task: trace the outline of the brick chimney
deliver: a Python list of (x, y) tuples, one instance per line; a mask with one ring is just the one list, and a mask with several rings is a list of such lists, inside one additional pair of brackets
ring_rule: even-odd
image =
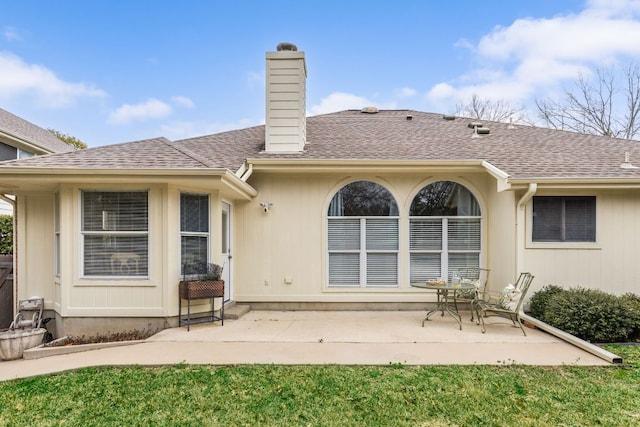
[(290, 43), (280, 43), (277, 47), (277, 52), (266, 52), (266, 116), (265, 139), (265, 152), (302, 152), (306, 142), (306, 66), (304, 52), (298, 51), (296, 46)]

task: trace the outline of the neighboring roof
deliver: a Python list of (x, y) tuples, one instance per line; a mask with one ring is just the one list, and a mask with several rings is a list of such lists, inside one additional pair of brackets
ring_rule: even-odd
[(22, 141), (35, 146), (48, 153), (67, 152), (73, 151), (76, 149), (57, 138), (54, 134), (7, 111), (0, 108), (0, 134), (7, 134)]
[(216, 166), (198, 158), (197, 154), (190, 152), (186, 149), (176, 148), (176, 144), (165, 138), (160, 137), (146, 140), (98, 147), (71, 152), (46, 155), (17, 160), (7, 161), (0, 164), (0, 168), (26, 167), (68, 169), (155, 169), (214, 168)]
[[(197, 167), (224, 168), (234, 171), (240, 168), (246, 159), (283, 160), (307, 162), (324, 160), (333, 161), (416, 161), (443, 162), (475, 160), (487, 161), (513, 178), (630, 179), (640, 180), (640, 169), (625, 169), (620, 167), (628, 151), (631, 163), (640, 166), (640, 142), (529, 126), (458, 118), (447, 120), (441, 115), (408, 110), (383, 110), (376, 113), (363, 113), (359, 109), (307, 117), (307, 145), (302, 153), (264, 153), (264, 125), (250, 128), (172, 142), (163, 138), (94, 148), (71, 153), (38, 157), (8, 162), (3, 167), (115, 168), (134, 167), (190, 168)], [(474, 136), (474, 130), (468, 126), (472, 122), (481, 122), (490, 133)]]

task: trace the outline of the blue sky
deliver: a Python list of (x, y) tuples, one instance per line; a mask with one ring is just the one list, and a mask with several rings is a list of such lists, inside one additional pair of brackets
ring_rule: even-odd
[(381, 108), (405, 108), (442, 113), (453, 113), (457, 101), (468, 99), (472, 94), (530, 107), (536, 97), (555, 96), (581, 73), (587, 77), (597, 68), (627, 63), (640, 57), (640, 0), (531, 0), (407, 1), (347, 0), (202, 1), (144, 0), (116, 1), (81, 0), (0, 0), (0, 106), (42, 127), (53, 128), (76, 137), (93, 146), (164, 136), (172, 140), (202, 135), (264, 123), (264, 55), (286, 40), (305, 52), (308, 70), (307, 111), (310, 115), (372, 105)]

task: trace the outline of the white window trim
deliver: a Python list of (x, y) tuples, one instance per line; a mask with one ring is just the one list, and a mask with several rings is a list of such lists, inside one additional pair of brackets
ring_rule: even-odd
[[(442, 244), (441, 249), (411, 249), (411, 241), (408, 242), (409, 266), (409, 281), (411, 281), (411, 254), (440, 254), (440, 276), (448, 280), (449, 272), (449, 254), (461, 253), (462, 254), (478, 254), (479, 264), (482, 264), (483, 242), (482, 232), (483, 216), (450, 216), (446, 217), (440, 216), (409, 216), (409, 229), (411, 226), (411, 220), (429, 219), (430, 220), (440, 220), (442, 225), (442, 236), (441, 234)], [(471, 219), (479, 221), (480, 231), (479, 241), (480, 245), (479, 249), (475, 250), (464, 249), (456, 250), (449, 250), (449, 219)]]
[[(361, 217), (355, 216), (327, 216), (326, 230), (327, 254), (326, 270), (327, 284), (327, 288), (332, 289), (364, 289), (399, 288), (400, 284), (400, 216), (365, 216)], [(392, 219), (397, 221), (398, 225), (398, 248), (395, 250), (367, 250), (367, 246), (366, 222), (371, 219)], [(353, 220), (358, 219), (360, 222), (360, 249), (356, 250), (329, 250), (329, 231), (329, 221), (334, 220), (344, 220), (346, 219)], [(360, 266), (359, 273), (359, 285), (330, 284), (330, 263), (329, 258), (332, 253), (344, 254), (349, 253), (359, 254), (359, 262)], [(395, 254), (396, 258), (396, 284), (368, 284), (367, 275), (367, 264), (368, 254)]]
[[(185, 191), (181, 191), (179, 194), (179, 207), (180, 211), (178, 228), (180, 236), (179, 253), (180, 264), (179, 269), (182, 278), (183, 274), (182, 267), (183, 262), (182, 257), (182, 237), (206, 237), (207, 258), (206, 261), (207, 263), (211, 262), (211, 216), (211, 195), (207, 193), (200, 193)], [(182, 231), (182, 219), (181, 215), (182, 209), (182, 194), (198, 196), (207, 196), (207, 224), (208, 232), (198, 232)]]
[(595, 207), (596, 211), (595, 222), (596, 229), (595, 242), (577, 242), (573, 241), (565, 242), (543, 242), (533, 241), (533, 198), (527, 203), (526, 212), (525, 230), (526, 234), (525, 249), (568, 249), (591, 250), (603, 250), (602, 245), (599, 240), (599, 236), (601, 228), (601, 214), (599, 216), (601, 199), (598, 195), (590, 194), (585, 195), (583, 194), (545, 194), (540, 196), (576, 197), (595, 196)]
[[(79, 275), (80, 279), (103, 281), (107, 280), (110, 281), (126, 279), (128, 281), (147, 281), (150, 279), (151, 265), (151, 204), (150, 189), (125, 189), (121, 190), (103, 189), (84, 188), (79, 190), (79, 264)], [(84, 275), (85, 243), (85, 236), (92, 235), (105, 235), (104, 231), (83, 231), (83, 219), (84, 212), (83, 207), (84, 203), (83, 196), (83, 192), (135, 192), (146, 193), (147, 199), (147, 212), (148, 218), (147, 227), (147, 231), (128, 231), (120, 232), (114, 231), (107, 233), (116, 236), (138, 236), (142, 235), (147, 236), (147, 252), (148, 256), (147, 263), (147, 275), (126, 276), (124, 275)]]

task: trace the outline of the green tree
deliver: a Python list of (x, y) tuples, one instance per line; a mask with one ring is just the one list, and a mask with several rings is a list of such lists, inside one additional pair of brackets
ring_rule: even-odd
[(86, 149), (87, 145), (84, 142), (73, 136), (65, 134), (61, 132), (54, 129), (49, 128), (48, 131), (54, 134), (57, 138), (66, 143), (73, 146), (77, 149)]
[(13, 215), (0, 215), (0, 255), (9, 255), (13, 253)]

